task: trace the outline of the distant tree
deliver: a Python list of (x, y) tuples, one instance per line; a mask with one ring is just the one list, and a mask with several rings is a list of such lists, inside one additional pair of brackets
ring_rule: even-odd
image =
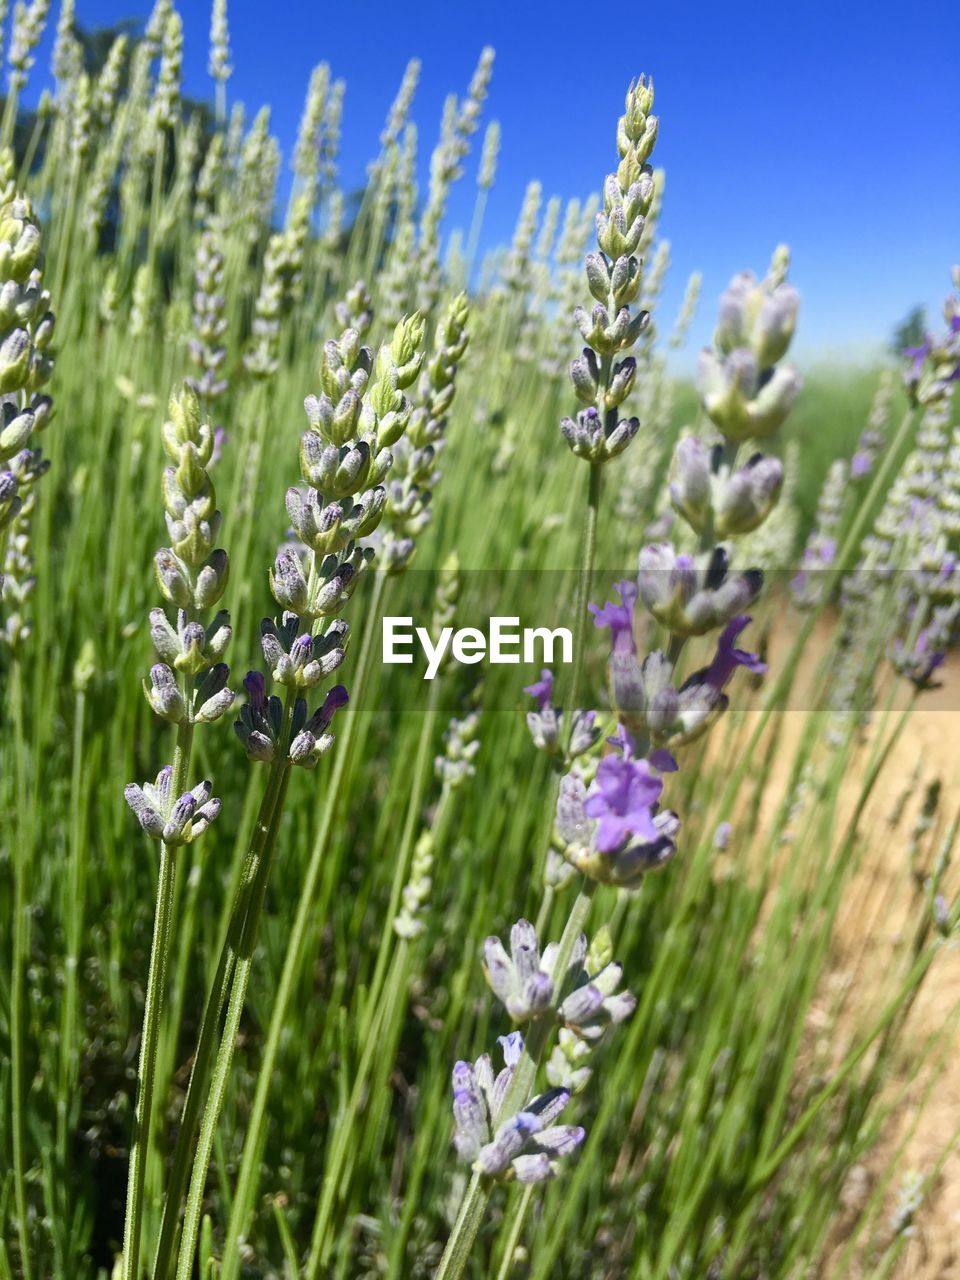
[(894, 329), (890, 343), (891, 352), (899, 357), (906, 347), (918, 347), (923, 343), (926, 333), (926, 310), (921, 304), (911, 309), (897, 325)]

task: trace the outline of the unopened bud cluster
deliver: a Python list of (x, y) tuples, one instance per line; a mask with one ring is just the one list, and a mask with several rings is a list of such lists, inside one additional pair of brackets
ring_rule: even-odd
[(452, 1071), (454, 1140), (458, 1155), (485, 1178), (530, 1184), (552, 1178), (560, 1171), (562, 1158), (572, 1154), (583, 1142), (586, 1133), (582, 1127), (555, 1123), (570, 1101), (570, 1090), (554, 1088), (529, 1100), (520, 1111), (505, 1115), (503, 1105), (523, 1050), (523, 1039), (518, 1031), (499, 1039), (505, 1062), (504, 1068), (495, 1076), (489, 1054), (483, 1054), (473, 1063), (458, 1061)]
[(193, 332), (189, 340), (189, 351), (192, 363), (198, 368), (198, 374), (188, 379), (189, 384), (204, 403), (209, 405), (223, 396), (229, 385), (222, 372), (227, 352), (222, 340), (227, 329), (226, 300), (223, 291), (224, 257), (218, 246), (218, 236), (211, 230), (207, 230), (201, 236), (197, 246), (193, 303)]
[[(248, 697), (235, 727), (250, 759), (269, 762), (284, 752), (289, 763), (311, 768), (334, 741), (330, 728), (334, 715), (348, 700), (343, 686), (333, 687), (312, 716), (300, 691), (313, 688), (338, 668), (344, 656), (348, 627), (338, 618), (376, 553), (360, 542), (376, 532), (386, 504), (385, 478), (392, 463), (391, 449), (403, 436), (410, 417), (404, 392), (421, 372), (420, 346), (424, 325), (418, 316), (401, 322), (375, 359), (353, 327), (323, 346), (319, 376), (321, 390), (304, 401), (310, 427), (301, 437), (300, 460), (305, 489), (290, 488), (286, 500), (287, 512), (300, 545), (280, 548), (270, 575), (271, 591), (283, 611), (280, 623), (266, 619), (262, 625), (263, 653), (273, 681), (297, 692), (289, 719), (280, 698), (267, 692), (267, 679), (259, 672), (250, 672), (244, 682)], [(365, 292), (354, 290), (348, 308), (364, 305)]]
[(404, 394), (419, 374), (422, 362), (419, 351), (425, 325), (417, 315), (398, 324), (391, 341), (382, 347), (375, 361), (353, 328), (323, 346), (320, 373), (321, 393), (307, 397), (305, 407), (311, 426), (301, 437), (300, 460), (305, 489), (288, 489), (287, 509), (295, 534), (311, 553), (309, 574), (295, 549), (281, 549), (271, 574), (271, 587), (278, 604), (312, 623), (338, 614), (347, 603), (363, 571), (374, 560), (374, 548), (361, 545), (379, 526), (388, 498), (384, 483), (392, 463), (391, 449), (402, 439), (410, 420), (410, 407)]
[(649, 320), (645, 311), (630, 312), (642, 288), (642, 263), (638, 254), (655, 197), (655, 184), (650, 159), (657, 137), (659, 119), (653, 115), (653, 84), (642, 78), (628, 90), (624, 115), (618, 121), (617, 142), (620, 159), (616, 172), (608, 176), (603, 186), (603, 207), (596, 217), (598, 251), (586, 256), (587, 285), (595, 301), (590, 312), (580, 305), (575, 312), (576, 322), (586, 346), (570, 368), (576, 397), (584, 407), (575, 418), (564, 418), (559, 427), (574, 454), (597, 465), (624, 451), (640, 427), (638, 418), (620, 418), (620, 407), (631, 393), (637, 374), (637, 361), (629, 353)]
[(726, 440), (735, 442), (769, 436), (783, 423), (803, 385), (795, 367), (780, 363), (789, 348), (796, 324), (800, 296), (784, 278), (789, 257), (783, 248), (776, 253), (767, 277), (759, 283), (750, 271), (737, 274), (721, 298), (719, 321), (714, 335), (714, 347), (702, 350), (698, 366), (698, 382), (703, 408)]
[(468, 345), (467, 323), (469, 310), (466, 294), (460, 294), (452, 300), (437, 330), (433, 352), (422, 373), (404, 438), (398, 441), (393, 451), (393, 464), (386, 488), (385, 529), (382, 552), (384, 567), (394, 573), (402, 571), (410, 562), (416, 548), (416, 538), (430, 522), (432, 492), (441, 475), (436, 466), (438, 456), (444, 447), (448, 416), (455, 396), (457, 370)]
[(36, 484), (49, 468), (39, 449), (34, 448), (34, 437), (48, 427), (53, 414), (53, 399), (42, 390), (52, 374), (53, 360), (50, 348), (55, 322), (41, 274), (41, 233), (28, 201), (15, 196), (0, 206), (0, 598), (3, 604), (0, 637), (15, 654), (31, 632), (26, 605), (33, 588), (31, 544)]
[(265, 250), (260, 288), (254, 307), (251, 348), (244, 357), (244, 365), (250, 376), (257, 380), (264, 380), (273, 376), (279, 367), (281, 317), (285, 314), (296, 289), (302, 269), (303, 245), (295, 230), (288, 230), (271, 235)]
[[(146, 699), (157, 716), (181, 727), (216, 722), (232, 707), (236, 696), (228, 686), (229, 668), (223, 658), (232, 636), (229, 615), (224, 609), (213, 612), (226, 587), (228, 572), (227, 552), (216, 546), (221, 524), (214, 488), (207, 470), (214, 450), (214, 431), (202, 418), (196, 393), (186, 384), (171, 400), (160, 438), (170, 463), (163, 473), (162, 490), (170, 545), (159, 550), (155, 558), (157, 580), (164, 598), (176, 609), (174, 622), (163, 607), (150, 610), (150, 632), (157, 659), (143, 685)], [(147, 835), (172, 847), (193, 842), (219, 814), (220, 800), (211, 797), (211, 784), (208, 780), (179, 795), (174, 793), (174, 770), (167, 764), (153, 783), (129, 784), (124, 791), (127, 802)]]

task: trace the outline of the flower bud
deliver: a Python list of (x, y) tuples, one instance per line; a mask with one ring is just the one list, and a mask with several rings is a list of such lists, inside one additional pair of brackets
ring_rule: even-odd
[(144, 680), (144, 692), (154, 712), (160, 717), (174, 723), (179, 723), (186, 719), (186, 709), (183, 698), (172, 670), (166, 664), (155, 664), (150, 671), (150, 685)]
[(303, 616), (308, 610), (308, 594), (307, 583), (299, 557), (292, 550), (281, 550), (276, 557), (274, 567), (270, 574), (270, 587), (275, 599), (281, 607)]

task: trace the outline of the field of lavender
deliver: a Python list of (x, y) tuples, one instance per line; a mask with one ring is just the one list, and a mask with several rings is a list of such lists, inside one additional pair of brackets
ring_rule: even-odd
[[(441, 122), (413, 124), (419, 64), (408, 65), (356, 200), (337, 181), (344, 85), (324, 63), (312, 74), (294, 155), (282, 159), (266, 107), (251, 119), (231, 97), (226, 0), (212, 4), (209, 109), (181, 96), (183, 24), (171, 0), (158, 0), (141, 34), (96, 50), (76, 26), (72, 0), (19, 0), (5, 32), (7, 75), (0, 143), (0, 1280), (485, 1277), (495, 1280), (738, 1280), (951, 1275), (952, 1255), (919, 1248), (956, 1173), (959, 985), (951, 957), (960, 917), (951, 860), (960, 817), (950, 646), (958, 629), (960, 268), (939, 329), (877, 369), (798, 372), (789, 352), (803, 310), (786, 246), (763, 243), (716, 303), (692, 276), (678, 316), (659, 306), (671, 252), (659, 229), (670, 128), (646, 75), (625, 86), (623, 113), (596, 142), (596, 195), (563, 201), (530, 182), (510, 245), (479, 258), (501, 133), (483, 118), (495, 57), (484, 49), (472, 80), (448, 98)], [(569, 637), (530, 636), (509, 662), (481, 652), (496, 618)], [(51, 89), (28, 111), (24, 96), (47, 19), (56, 24)], [(693, 381), (675, 373), (697, 307), (717, 312)], [(475, 214), (463, 233), (449, 223), (450, 192), (475, 183)], [(418, 139), (435, 134), (426, 187), (418, 190)], [(420, 627), (402, 664), (388, 662), (389, 639)]]

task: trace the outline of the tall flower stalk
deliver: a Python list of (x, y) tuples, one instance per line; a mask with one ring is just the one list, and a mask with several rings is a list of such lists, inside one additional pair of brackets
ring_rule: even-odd
[[(382, 510), (382, 525), (375, 534), (381, 571), (375, 574), (355, 675), (355, 689), (366, 692), (371, 671), (375, 642), (387, 581), (407, 569), (416, 549), (416, 537), (431, 521), (430, 503), (432, 488), (440, 477), (435, 464), (445, 441), (447, 418), (455, 395), (457, 370), (468, 345), (466, 297), (453, 298), (436, 333), (432, 353), (415, 386), (406, 369), (402, 377), (410, 395), (404, 398), (404, 429), (392, 445), (390, 470), (385, 473), (385, 500)], [(266, 1040), (241, 1161), (223, 1264), (225, 1280), (238, 1274), (239, 1246), (254, 1201), (270, 1084), (322, 864), (328, 848), (356, 730), (357, 717), (349, 717), (330, 783), (328, 798), (307, 869), (301, 905), (292, 928)], [(393, 879), (390, 910), (395, 912), (406, 869), (407, 852), (400, 851)], [(354, 289), (344, 304), (372, 324), (363, 294)], [(386, 959), (386, 934), (378, 955), (375, 981), (381, 978)]]
[(208, 780), (187, 789), (196, 724), (215, 722), (229, 711), (235, 696), (227, 686), (229, 668), (222, 659), (232, 634), (226, 611), (213, 612), (227, 585), (229, 566), (226, 551), (216, 546), (222, 521), (208, 469), (214, 448), (213, 427), (202, 421), (196, 394), (186, 386), (171, 402), (161, 438), (170, 463), (163, 476), (163, 496), (170, 545), (158, 550), (155, 561), (157, 581), (167, 606), (177, 610), (173, 623), (163, 607), (150, 611), (151, 636), (158, 657), (143, 688), (155, 714), (177, 726), (172, 762), (163, 766), (154, 784), (128, 784), (124, 795), (145, 833), (160, 844), (157, 902), (148, 974), (139, 1060), (135, 1127), (129, 1162), (124, 1230), (123, 1280), (140, 1280), (146, 1170), (151, 1148), (158, 1049), (172, 937), (177, 850), (198, 838), (220, 811)]
[[(603, 210), (597, 214), (597, 251), (586, 256), (587, 284), (596, 302), (590, 313), (578, 306), (574, 317), (586, 345), (571, 367), (571, 381), (582, 408), (575, 419), (563, 418), (560, 429), (572, 452), (590, 465), (575, 607), (572, 670), (562, 718), (560, 761), (565, 763), (581, 745), (575, 727), (585, 724), (589, 740), (591, 722), (586, 713), (576, 713), (596, 550), (603, 467), (627, 448), (641, 427), (638, 418), (621, 418), (620, 409), (633, 387), (638, 364), (629, 353), (646, 324), (646, 313), (629, 309), (641, 291), (642, 265), (637, 255), (656, 190), (650, 161), (660, 124), (653, 112), (653, 86), (642, 77), (629, 90), (617, 129), (618, 167), (603, 183)], [(535, 1022), (526, 1039), (516, 1034), (505, 1047), (505, 1068), (494, 1087), (487, 1060), (473, 1069), (460, 1062), (454, 1072), (455, 1114), (465, 1135), (460, 1151), (474, 1160), (473, 1173), (438, 1270), (438, 1280), (456, 1280), (466, 1267), (495, 1177), (511, 1171), (513, 1158), (526, 1148), (519, 1135), (540, 1131), (524, 1118), (533, 1112), (542, 1118), (539, 1099), (530, 1103), (540, 1062), (549, 1039), (550, 1021), (544, 1017)], [(567, 979), (590, 908), (593, 884), (588, 881), (577, 897), (551, 959), (550, 995), (528, 1014), (543, 1014)], [(547, 1158), (522, 1166), (530, 1177), (552, 1176), (557, 1167)], [(583, 1138), (561, 1127), (558, 1150)], [(559, 1113), (560, 1095), (542, 1105), (551, 1116)]]

